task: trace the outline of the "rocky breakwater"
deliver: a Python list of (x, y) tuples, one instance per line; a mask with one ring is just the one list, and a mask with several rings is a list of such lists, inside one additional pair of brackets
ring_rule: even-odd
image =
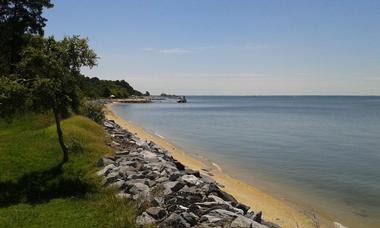
[(279, 226), (263, 220), (261, 212), (255, 213), (247, 206), (239, 202), (231, 195), (223, 191), (219, 185), (210, 177), (188, 168), (176, 160), (165, 150), (154, 143), (142, 140), (137, 137), (110, 120), (105, 120), (104, 125), (113, 140), (110, 144), (115, 150), (115, 155), (101, 158), (97, 165), (103, 168), (96, 173), (103, 178), (102, 183), (106, 186), (120, 189), (119, 197), (123, 197), (140, 202), (139, 205), (143, 205), (144, 212), (136, 218), (136, 224), (141, 225), (155, 224), (159, 227), (251, 227), (258, 228)]

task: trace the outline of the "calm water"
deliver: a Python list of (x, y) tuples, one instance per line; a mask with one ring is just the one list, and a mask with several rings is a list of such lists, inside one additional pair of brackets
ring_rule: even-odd
[(166, 103), (140, 104), (122, 104), (114, 106), (116, 113), (129, 120), (168, 139), (188, 151), (205, 157), (217, 163), (230, 174), (254, 184), (276, 195), (331, 216), (333, 220), (352, 227), (357, 227), (359, 222), (364, 227), (380, 227), (380, 97), (207, 97), (196, 96), (188, 98), (188, 104)]

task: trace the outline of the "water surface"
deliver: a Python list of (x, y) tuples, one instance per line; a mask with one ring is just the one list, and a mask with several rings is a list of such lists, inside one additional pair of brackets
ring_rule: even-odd
[(135, 123), (168, 139), (191, 153), (203, 156), (217, 163), (229, 173), (275, 195), (331, 216), (333, 220), (352, 227), (380, 227), (380, 97), (338, 97), (298, 96), (294, 97), (284, 96), (233, 97), (223, 96), (218, 97), (194, 96), (188, 98), (188, 103), (184, 104), (169, 102), (146, 104), (117, 104), (113, 109), (119, 115)]

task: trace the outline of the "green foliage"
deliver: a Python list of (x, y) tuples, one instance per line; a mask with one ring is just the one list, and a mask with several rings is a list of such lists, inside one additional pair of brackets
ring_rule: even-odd
[(98, 123), (100, 123), (104, 120), (105, 116), (103, 109), (104, 109), (104, 105), (98, 102), (92, 101), (84, 101), (80, 108), (80, 114), (81, 114), (89, 118)]
[(28, 115), (14, 121), (10, 124), (0, 120), (0, 165), (1, 169), (0, 176), (0, 227), (134, 227), (133, 223), (136, 211), (135, 205), (125, 199), (120, 199), (114, 196), (114, 190), (107, 190), (100, 186), (100, 180), (94, 174), (97, 169), (95, 165), (98, 158), (106, 153), (112, 153), (106, 145), (107, 138), (103, 129), (93, 121), (81, 116), (75, 116), (62, 121), (62, 126), (67, 135), (79, 140), (83, 149), (82, 153), (70, 153), (71, 159), (63, 165), (58, 157), (60, 150), (57, 140), (53, 118), (49, 115)]
[(93, 67), (96, 63), (96, 55), (89, 47), (86, 40), (76, 36), (70, 37), (66, 37), (61, 41), (57, 41), (52, 37), (44, 38), (36, 36), (32, 39), (31, 44), (26, 48), (22, 54), (22, 59), (18, 67), (20, 76), (32, 80), (30, 86), (31, 96), (35, 110), (41, 110), (52, 109), (60, 114), (67, 113), (70, 108), (76, 111), (80, 104), (79, 89), (76, 83), (76, 79), (82, 66), (86, 66)]
[(84, 96), (90, 98), (96, 99), (101, 98), (109, 98), (112, 94), (117, 98), (126, 98), (132, 95), (140, 96), (143, 94), (136, 90), (131, 86), (124, 80), (118, 80), (114, 81), (110, 80), (102, 80), (95, 77), (94, 78), (84, 77), (83, 76), (78, 78), (78, 84)]
[(31, 35), (33, 34), (44, 35), (44, 29), (47, 19), (41, 16), (44, 8), (49, 8), (53, 7), (49, 0), (1, 0), (0, 3), (0, 73), (7, 74), (15, 73), (15, 66), (21, 59), (20, 55), (22, 50), (28, 43)]
[(4, 117), (8, 122), (14, 116), (16, 116), (24, 112), (25, 110), (27, 99), (27, 88), (21, 83), (16, 82), (16, 81), (4, 76), (0, 78), (0, 116)]

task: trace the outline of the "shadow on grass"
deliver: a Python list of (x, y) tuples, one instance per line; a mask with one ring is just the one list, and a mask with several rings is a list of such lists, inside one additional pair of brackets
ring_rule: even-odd
[(77, 176), (69, 177), (65, 177), (63, 174), (62, 163), (48, 170), (30, 173), (21, 177), (18, 181), (10, 181), (0, 182), (0, 207), (10, 206), (11, 205), (21, 203), (37, 204), (49, 201), (51, 199), (56, 198), (79, 197), (83, 197), (91, 188), (90, 184), (82, 182)]

